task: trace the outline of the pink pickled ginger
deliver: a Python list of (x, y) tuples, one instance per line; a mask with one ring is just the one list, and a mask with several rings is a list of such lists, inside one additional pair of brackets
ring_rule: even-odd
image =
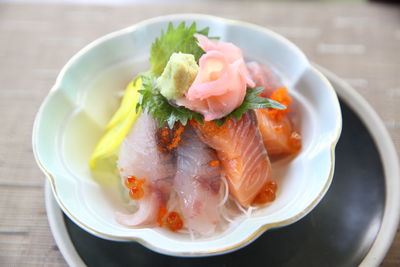
[(206, 53), (202, 55), (199, 61), (199, 71), (193, 83), (188, 90), (185, 96), (177, 100), (177, 104), (198, 112), (204, 115), (204, 119), (208, 121), (221, 118), (227, 115), (243, 103), (247, 86), (254, 87), (255, 85), (245, 64), (241, 50), (236, 46), (231, 43), (210, 40), (205, 36), (197, 34), (196, 37), (198, 39), (199, 45)]

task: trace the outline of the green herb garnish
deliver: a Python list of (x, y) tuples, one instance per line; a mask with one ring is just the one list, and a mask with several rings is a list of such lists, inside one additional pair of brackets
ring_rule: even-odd
[(259, 87), (255, 88), (247, 88), (246, 94), (244, 100), (240, 106), (223, 118), (215, 120), (214, 121), (218, 126), (222, 126), (229, 117), (233, 117), (237, 120), (240, 120), (243, 114), (248, 110), (252, 109), (269, 108), (273, 108), (281, 110), (286, 109), (286, 107), (278, 102), (268, 98), (261, 97), (257, 96), (263, 91), (264, 87)]
[[(141, 95), (136, 108), (142, 107), (143, 110), (152, 115), (152, 117), (157, 119), (159, 127), (163, 126), (167, 123), (171, 130), (176, 122), (181, 122), (184, 127), (189, 119), (195, 119), (198, 123), (203, 124), (203, 115), (182, 106), (177, 106), (170, 104), (166, 98), (160, 94), (156, 84), (156, 76), (151, 73), (145, 73), (140, 76), (143, 84), (141, 90), (139, 90)], [(223, 118), (215, 120), (214, 121), (218, 126), (222, 126), (229, 117), (233, 117), (237, 120), (240, 120), (242, 116), (246, 111), (251, 109), (268, 108), (285, 109), (286, 107), (278, 102), (270, 99), (257, 96), (262, 92), (263, 88), (259, 87), (257, 88), (248, 88), (243, 103), (237, 108)]]
[(162, 31), (160, 38), (157, 38), (152, 45), (151, 50), (150, 60), (151, 66), (151, 72), (159, 76), (163, 71), (172, 53), (176, 53), (180, 52), (194, 55), (196, 61), (197, 63), (199, 59), (205, 52), (198, 46), (196, 37), (193, 35), (197, 33), (208, 37), (209, 28), (208, 27), (201, 30), (197, 30), (196, 23), (193, 23), (187, 28), (184, 22), (180, 23), (175, 29), (170, 21), (168, 28), (166, 32)]
[(151, 73), (147, 73), (140, 76), (142, 80), (142, 89), (138, 91), (141, 95), (139, 98), (136, 108), (142, 107), (143, 110), (152, 115), (152, 117), (157, 119), (159, 127), (163, 127), (167, 123), (171, 130), (176, 122), (181, 122), (184, 127), (189, 119), (195, 119), (198, 123), (203, 124), (203, 115), (196, 112), (188, 109), (182, 106), (171, 105), (165, 97), (161, 95), (157, 87), (156, 82), (156, 76)]
[[(151, 48), (150, 63), (151, 61), (151, 70), (137, 77), (142, 79), (142, 89), (139, 90), (140, 96), (136, 107), (137, 111), (140, 107), (158, 121), (158, 126), (161, 127), (167, 124), (172, 129), (175, 123), (178, 122), (185, 126), (189, 120), (193, 119), (202, 125), (204, 119), (203, 115), (182, 106), (177, 106), (171, 103), (161, 94), (156, 82), (156, 80), (162, 73), (168, 61), (173, 53), (181, 52), (194, 55), (196, 63), (204, 52), (198, 45), (197, 40), (194, 36), (195, 33), (201, 34), (211, 39), (219, 39), (215, 37), (208, 37), (209, 28), (208, 27), (198, 31), (194, 22), (188, 28), (183, 21), (175, 29), (171, 23), (169, 23), (167, 31), (161, 33), (161, 37), (156, 39)], [(256, 88), (248, 88), (243, 103), (229, 114), (223, 118), (213, 121), (219, 126), (223, 125), (227, 118), (232, 117), (239, 120), (246, 111), (251, 109), (268, 108), (285, 109), (285, 106), (273, 100), (257, 96), (263, 91), (262, 87)]]

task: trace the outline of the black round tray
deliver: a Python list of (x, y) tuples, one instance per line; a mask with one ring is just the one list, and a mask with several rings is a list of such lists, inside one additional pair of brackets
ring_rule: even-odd
[(71, 239), (79, 255), (88, 266), (225, 266), (336, 266), (356, 266), (364, 259), (375, 239), (381, 224), (385, 202), (385, 181), (381, 159), (374, 142), (368, 130), (359, 118), (345, 103), (341, 101), (343, 121), (343, 130), (336, 151), (336, 159), (335, 172), (332, 185), (326, 195), (315, 209), (301, 220), (291, 225), (277, 229), (270, 230), (266, 232), (251, 244), (235, 252), (218, 256), (195, 258), (185, 258), (162, 255), (152, 251), (135, 242), (118, 242), (105, 240), (94, 236), (81, 229), (64, 215), (64, 219)]

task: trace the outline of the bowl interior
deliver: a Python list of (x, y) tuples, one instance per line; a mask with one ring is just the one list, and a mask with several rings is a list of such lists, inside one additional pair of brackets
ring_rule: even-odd
[[(72, 58), (61, 72), (53, 89), (45, 101), (38, 115), (34, 131), (34, 146), (37, 159), (41, 166), (52, 179), (54, 192), (59, 203), (68, 216), (85, 229), (104, 238), (120, 240), (138, 240), (149, 247), (164, 253), (173, 254), (212, 254), (240, 247), (248, 242), (268, 228), (285, 225), (297, 220), (306, 214), (316, 205), (328, 188), (333, 175), (334, 147), (339, 136), (341, 124), (340, 111), (336, 96), (326, 79), (313, 69), (303, 54), (293, 45), (281, 37), (262, 28), (206, 16), (190, 15), (181, 15), (154, 19), (106, 36), (89, 45)], [(89, 158), (108, 121), (119, 104), (121, 93), (136, 74), (149, 68), (148, 60), (151, 43), (167, 25), (170, 20), (176, 23), (183, 21), (191, 22), (195, 20), (199, 28), (210, 26), (211, 36), (220, 36), (221, 40), (233, 42), (242, 49), (245, 56), (271, 66), (288, 88), (293, 98), (296, 126), (302, 134), (303, 144), (301, 152), (294, 157), (278, 160), (273, 163), (273, 176), (278, 181), (279, 189), (277, 199), (271, 204), (254, 212), (250, 217), (235, 224), (231, 224), (228, 229), (210, 238), (191, 241), (189, 236), (175, 233), (156, 228), (129, 229), (118, 224), (114, 219), (115, 210), (126, 211), (126, 205), (118, 186), (101, 187), (93, 179), (88, 164)]]

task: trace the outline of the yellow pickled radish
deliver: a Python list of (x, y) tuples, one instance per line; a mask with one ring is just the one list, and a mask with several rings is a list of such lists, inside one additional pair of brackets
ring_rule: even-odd
[(133, 119), (135, 120), (138, 115), (139, 114), (133, 114), (132, 111), (135, 112), (136, 110), (136, 104), (138, 103), (139, 95), (138, 91), (142, 86), (142, 82), (141, 78), (137, 78), (128, 85), (126, 89), (119, 108), (115, 113), (109, 122), (107, 126), (107, 130), (113, 127), (119, 122), (122, 120), (126, 119), (129, 115), (132, 115), (137, 116)]
[[(129, 84), (126, 89), (119, 108), (113, 116), (107, 126), (104, 134), (98, 142), (91, 156), (89, 164), (92, 170), (97, 169), (110, 169), (111, 166), (109, 165), (110, 159), (115, 160), (119, 148), (122, 142), (129, 132), (140, 113), (140, 109), (137, 113), (135, 108), (139, 98), (139, 91), (142, 85), (140, 77)], [(106, 161), (108, 166), (98, 166), (105, 163), (106, 163)], [(116, 169), (116, 162), (114, 167)]]

